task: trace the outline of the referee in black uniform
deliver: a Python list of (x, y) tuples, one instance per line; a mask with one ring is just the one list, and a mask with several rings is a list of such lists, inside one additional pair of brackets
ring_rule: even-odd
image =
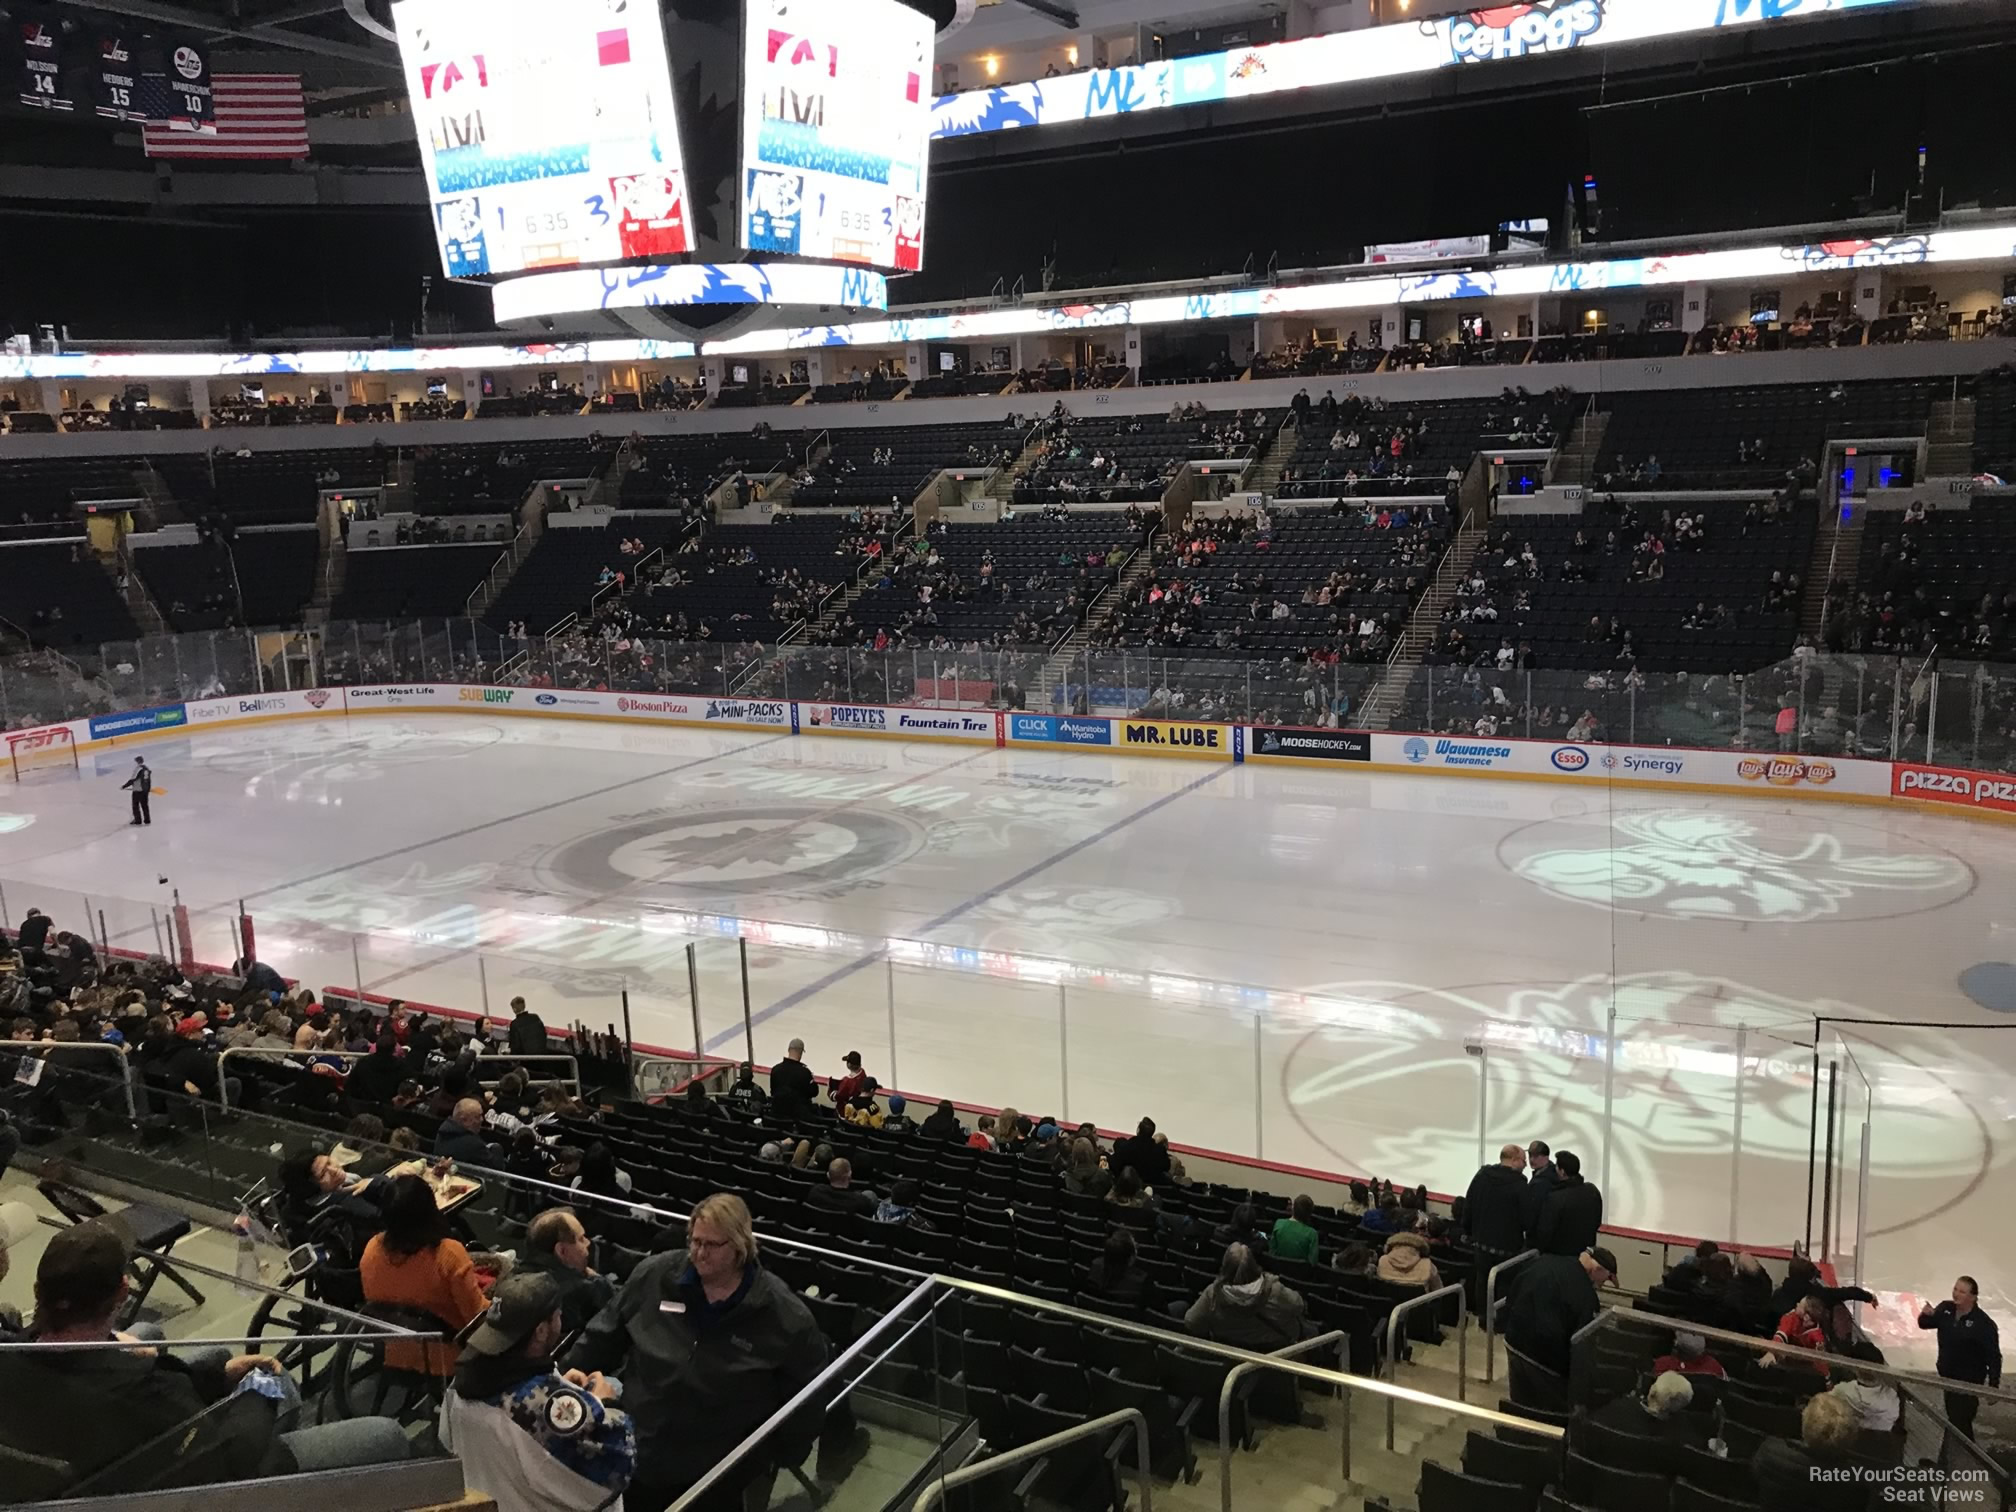
[(123, 786), (131, 793), (132, 825), (151, 824), (150, 795), (153, 780), (151, 770), (146, 764), (144, 756), (136, 756), (134, 772)]

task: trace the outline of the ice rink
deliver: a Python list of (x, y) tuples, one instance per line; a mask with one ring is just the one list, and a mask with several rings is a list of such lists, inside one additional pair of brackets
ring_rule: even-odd
[[(1072, 751), (503, 719), (474, 714), (297, 722), (152, 740), (155, 825), (131, 829), (120, 790), (132, 753), (112, 750), (0, 792), (0, 876), (11, 921), (35, 904), (71, 926), (88, 898), (117, 944), (150, 951), (173, 892), (193, 909), (199, 957), (228, 960), (227, 923), (242, 898), (266, 961), (315, 987), (350, 985), (471, 1010), (525, 993), (552, 1023), (613, 1024), (627, 988), (638, 1041), (692, 1049), (686, 945), (699, 942), (701, 1037), (713, 1053), (740, 1058), (744, 1036), (736, 935), (747, 936), (756, 1058), (773, 1060), (795, 1034), (822, 1075), (856, 1048), (885, 1086), (1125, 1127), (1149, 1112), (1178, 1143), (1461, 1192), (1484, 1145), (1543, 1136), (1605, 1171), (1608, 1222), (1729, 1239), (1759, 1244), (1786, 1244), (1806, 1230), (1815, 1015), (1906, 1024), (1828, 1026), (1822, 1055), (1836, 1066), (1843, 1246), (1865, 1228), (1864, 1282), (1937, 1297), (1969, 1269), (1998, 1309), (2016, 1287), (1992, 1262), (2010, 1250), (2008, 1076), (2016, 1051), (2007, 914), (2016, 874), (2016, 828), (1878, 807), (1101, 755)], [(1909, 1321), (1884, 1308), (1871, 1330), (1891, 1338)]]

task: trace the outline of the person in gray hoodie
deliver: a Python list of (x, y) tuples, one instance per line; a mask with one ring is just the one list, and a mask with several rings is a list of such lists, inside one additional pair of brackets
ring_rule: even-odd
[(1185, 1328), (1195, 1336), (1250, 1351), (1268, 1353), (1301, 1339), (1307, 1307), (1301, 1295), (1261, 1267), (1250, 1246), (1235, 1242), (1226, 1248), (1217, 1280), (1207, 1287), (1184, 1314)]

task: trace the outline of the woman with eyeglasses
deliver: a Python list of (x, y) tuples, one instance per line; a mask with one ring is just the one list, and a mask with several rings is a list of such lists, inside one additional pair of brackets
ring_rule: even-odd
[[(566, 1363), (571, 1367), (620, 1376), (638, 1438), (637, 1473), (625, 1495), (626, 1512), (662, 1512), (821, 1372), (829, 1349), (809, 1309), (783, 1282), (760, 1266), (749, 1210), (739, 1197), (718, 1193), (695, 1205), (682, 1246), (653, 1255), (634, 1269), (615, 1299), (588, 1324)], [(717, 1484), (703, 1505), (740, 1508), (742, 1488), (761, 1472), (801, 1462), (820, 1433), (822, 1410), (815, 1407), (775, 1430), (760, 1451)]]

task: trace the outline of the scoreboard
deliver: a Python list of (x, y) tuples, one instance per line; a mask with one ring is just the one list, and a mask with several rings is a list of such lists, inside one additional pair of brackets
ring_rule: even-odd
[(931, 99), (928, 93), (935, 35), (932, 18), (895, 0), (749, 0), (744, 24), (741, 243), (747, 249), (907, 270), (921, 268)]
[(476, 276), (682, 254), (691, 250), (685, 181), (664, 32), (652, 0), (400, 0), (392, 7), (444, 269), (451, 276)]

